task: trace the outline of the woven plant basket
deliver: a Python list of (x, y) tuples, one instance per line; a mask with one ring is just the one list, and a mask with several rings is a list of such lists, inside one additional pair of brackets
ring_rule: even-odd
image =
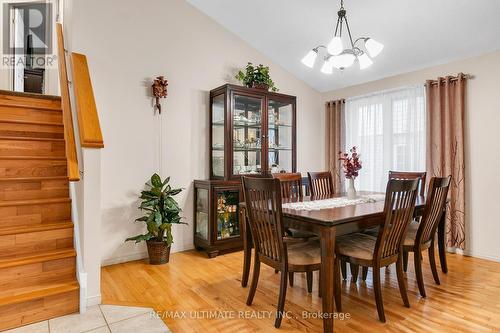
[(147, 247), (149, 259), (151, 265), (158, 265), (165, 264), (169, 262), (170, 250), (170, 246), (167, 246), (167, 242), (147, 241)]

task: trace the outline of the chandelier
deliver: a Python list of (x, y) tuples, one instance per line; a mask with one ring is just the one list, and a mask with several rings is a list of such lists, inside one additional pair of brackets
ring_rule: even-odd
[[(343, 1), (341, 0), (341, 6), (337, 13), (338, 17), (333, 38), (327, 46), (319, 45), (308, 52), (306, 56), (302, 59), (302, 63), (308, 67), (313, 68), (315, 64), (320, 48), (327, 50), (324, 58), (324, 62), (321, 68), (321, 72), (328, 74), (333, 74), (333, 68), (342, 70), (353, 65), (357, 59), (360, 69), (364, 69), (370, 67), (373, 63), (372, 58), (376, 57), (382, 50), (384, 45), (368, 37), (362, 37), (358, 38), (353, 42), (350, 28), (348, 23)], [(349, 40), (347, 47), (343, 45), (342, 34), (346, 29)]]

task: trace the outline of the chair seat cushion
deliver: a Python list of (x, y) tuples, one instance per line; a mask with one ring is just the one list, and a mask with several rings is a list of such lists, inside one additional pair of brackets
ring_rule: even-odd
[(307, 242), (304, 242), (289, 244), (287, 248), (288, 248), (288, 259), (289, 265), (319, 265), (321, 262), (321, 256), (319, 242), (317, 241), (311, 241)]
[(409, 224), (405, 238), (404, 242), (404, 246), (414, 246), (416, 236), (420, 223), (414, 220)]
[(316, 237), (317, 235), (313, 233), (306, 231), (299, 230), (291, 228), (287, 228), (286, 231), (289, 236), (295, 238), (305, 238)]
[(367, 260), (372, 260), (374, 255), (376, 240), (373, 236), (361, 233), (355, 233), (338, 237), (336, 242), (336, 251), (339, 255), (358, 259)]

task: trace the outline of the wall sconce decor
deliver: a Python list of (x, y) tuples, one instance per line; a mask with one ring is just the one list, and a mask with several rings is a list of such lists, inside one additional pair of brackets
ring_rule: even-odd
[(159, 110), (159, 114), (161, 114), (161, 109), (160, 98), (166, 98), (167, 96), (167, 92), (168, 80), (165, 79), (164, 76), (158, 76), (154, 81), (152, 87), (153, 96), (155, 97), (156, 101), (155, 107)]

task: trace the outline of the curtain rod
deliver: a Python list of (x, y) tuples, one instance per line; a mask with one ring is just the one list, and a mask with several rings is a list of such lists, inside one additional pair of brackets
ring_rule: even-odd
[[(438, 83), (446, 80), (446, 77), (442, 77), (436, 80), (429, 80), (430, 84), (438, 84)], [(462, 74), (465, 79), (474, 79), (474, 76), (471, 74)], [(452, 76), (454, 77), (450, 77), (450, 81), (456, 81), (458, 80), (458, 76)]]

